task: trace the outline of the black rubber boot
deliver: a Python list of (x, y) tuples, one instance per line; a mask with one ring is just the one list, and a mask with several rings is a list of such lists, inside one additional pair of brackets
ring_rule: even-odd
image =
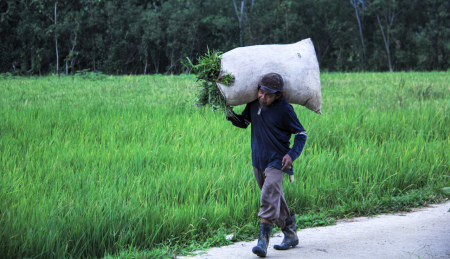
[(297, 229), (295, 217), (295, 214), (290, 217), (286, 219), (286, 225), (284, 229), (281, 230), (284, 234), (284, 238), (281, 244), (279, 245), (274, 245), (274, 249), (279, 250), (286, 250), (290, 248), (290, 247), (294, 247), (299, 244), (299, 240), (297, 234)]
[(257, 244), (257, 246), (253, 247), (252, 252), (260, 257), (266, 257), (270, 236), (272, 232), (273, 227), (271, 224), (265, 223), (261, 223), (260, 226), (260, 231), (259, 238)]

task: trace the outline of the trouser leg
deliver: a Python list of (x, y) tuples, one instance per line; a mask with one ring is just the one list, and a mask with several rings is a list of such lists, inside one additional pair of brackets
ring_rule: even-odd
[(284, 176), (284, 172), (278, 169), (270, 167), (264, 170), (254, 168), (254, 175), (259, 187), (261, 190), (261, 195), (260, 200), (261, 204), (260, 209), (258, 216), (261, 218), (266, 219), (271, 221), (275, 224), (282, 229), (284, 229), (286, 225), (286, 219), (290, 217), (290, 212), (288, 208), (287, 204), (285, 200), (282, 185), (283, 178)]

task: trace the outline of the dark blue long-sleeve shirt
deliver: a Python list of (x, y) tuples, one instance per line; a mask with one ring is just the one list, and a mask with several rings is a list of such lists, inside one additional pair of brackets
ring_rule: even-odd
[[(277, 101), (268, 106), (261, 106), (257, 100), (247, 104), (241, 115), (235, 114), (227, 119), (231, 121), (233, 125), (242, 128), (247, 128), (250, 123), (252, 124), (251, 131), (252, 165), (257, 168), (263, 170), (269, 167), (282, 168), (282, 159), (287, 153), (293, 161), (298, 158), (302, 151), (306, 141), (307, 137), (305, 130), (299, 121), (291, 105), (284, 99), (280, 101)], [(295, 136), (293, 145), (290, 149), (290, 138), (293, 133)], [(293, 167), (284, 172), (293, 175)]]

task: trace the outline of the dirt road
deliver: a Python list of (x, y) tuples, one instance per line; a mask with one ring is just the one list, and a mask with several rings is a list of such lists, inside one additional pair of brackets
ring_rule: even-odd
[[(281, 243), (282, 239), (282, 233), (276, 233), (270, 241), (267, 258), (285, 258), (289, 259), (306, 258), (450, 258), (450, 200), (445, 203), (433, 205), (424, 208), (414, 209), (413, 212), (354, 218), (340, 221), (335, 225), (305, 229), (298, 231), (300, 243), (297, 247), (286, 251), (278, 251), (273, 249), (273, 245)], [(198, 255), (189, 257), (180, 256), (176, 258), (215, 259), (259, 258), (250, 251), (255, 244), (257, 240), (249, 242), (239, 242), (232, 245), (218, 248), (212, 248), (206, 251), (197, 251)]]

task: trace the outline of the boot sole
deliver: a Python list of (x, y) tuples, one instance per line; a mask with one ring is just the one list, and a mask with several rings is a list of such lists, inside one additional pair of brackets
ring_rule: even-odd
[(258, 248), (260, 247), (254, 247), (252, 250), (253, 253), (260, 257), (266, 257), (266, 253), (263, 251)]
[(277, 250), (287, 250), (292, 247), (292, 248), (298, 245), (299, 243), (299, 241), (297, 240), (293, 242), (288, 245), (284, 246), (278, 245), (274, 245), (274, 249)]

